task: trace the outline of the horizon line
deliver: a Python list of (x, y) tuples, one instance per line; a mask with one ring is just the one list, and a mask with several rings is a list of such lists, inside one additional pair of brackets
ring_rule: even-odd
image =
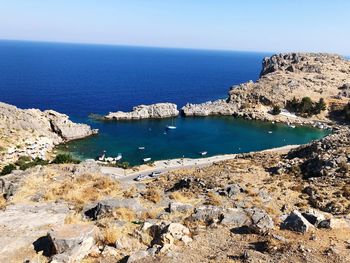
[(224, 49), (206, 48), (184, 47), (169, 46), (145, 45), (137, 45), (131, 44), (113, 43), (91, 42), (86, 42), (64, 41), (47, 40), (25, 39), (14, 39), (0, 38), (0, 41), (9, 42), (29, 42), (36, 43), (59, 44), (81, 45), (94, 46), (98, 46), (121, 47), (144, 48), (167, 49), (171, 49), (201, 51), (224, 52), (233, 52), (252, 53), (269, 54), (271, 55), (283, 53), (322, 53), (339, 55), (347, 59), (350, 59), (350, 55), (338, 53), (331, 52), (309, 51), (262, 51), (252, 50), (230, 49)]
[(119, 47), (123, 47), (146, 48), (169, 49), (192, 50), (205, 51), (228, 52), (237, 52), (256, 53), (275, 54), (280, 53), (282, 52), (270, 51), (261, 51), (251, 50), (229, 49), (202, 48), (186, 47), (167, 46), (147, 45), (136, 45), (132, 44), (112, 43), (90, 42), (86, 42), (64, 41), (59, 41), (27, 39), (12, 39), (0, 38), (0, 41), (17, 42), (32, 42), (37, 43), (60, 44), (64, 44), (81, 45), (102, 46)]

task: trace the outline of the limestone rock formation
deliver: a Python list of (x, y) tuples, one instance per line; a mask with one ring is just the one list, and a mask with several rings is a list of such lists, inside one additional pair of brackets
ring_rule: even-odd
[(52, 262), (60, 263), (77, 262), (81, 261), (91, 250), (95, 242), (95, 238), (97, 230), (96, 226), (84, 224), (72, 224), (68, 225), (57, 226), (51, 229), (48, 235), (53, 245), (55, 255), (51, 261)]
[(119, 111), (115, 112), (111, 112), (103, 118), (107, 120), (127, 120), (150, 119), (157, 119), (164, 118), (175, 117), (179, 115), (179, 111), (177, 109), (177, 105), (172, 103), (155, 103), (157, 104), (145, 105), (141, 105), (135, 106), (131, 112), (125, 112)]
[(19, 156), (29, 156), (33, 158), (37, 157), (45, 159), (48, 152), (56, 145), (60, 143), (89, 136), (97, 133), (97, 130), (94, 130), (89, 126), (85, 124), (78, 124), (70, 121), (68, 116), (52, 110), (42, 111), (35, 109), (20, 109), (14, 106), (0, 102), (0, 163), (3, 164), (17, 160)]
[[(323, 97), (328, 104), (337, 103), (344, 103), (348, 101), (349, 90), (347, 84), (350, 83), (350, 61), (347, 60), (337, 55), (313, 53), (290, 53), (286, 54), (277, 54), (263, 60), (260, 78), (255, 82), (251, 81), (231, 87), (227, 100), (219, 100), (197, 104), (188, 104), (183, 107), (182, 111), (185, 116), (231, 115), (242, 117), (249, 119), (256, 119), (270, 121), (277, 121), (293, 123), (301, 123), (312, 124), (310, 120), (282, 112), (282, 114), (274, 115), (270, 114), (272, 107), (276, 105), (282, 108), (286, 105), (286, 101), (295, 98), (300, 99), (305, 96), (309, 96), (312, 100), (317, 101)], [(325, 120), (324, 116), (317, 116), (317, 119)]]

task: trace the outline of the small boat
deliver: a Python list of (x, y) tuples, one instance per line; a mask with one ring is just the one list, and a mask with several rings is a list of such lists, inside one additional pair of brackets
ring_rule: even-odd
[(165, 129), (172, 130), (178, 128), (175, 126), (169, 125), (165, 127), (167, 128)]
[(142, 146), (143, 147), (138, 147), (139, 150), (144, 150), (146, 148)]
[(144, 158), (143, 161), (145, 163), (151, 161), (151, 158)]
[(274, 133), (272, 131), (268, 131), (269, 135), (270, 134)]
[(202, 151), (204, 152), (199, 152), (199, 154), (203, 156), (207, 155), (207, 151)]
[(116, 156), (115, 161), (118, 161), (122, 159), (122, 154), (120, 153), (118, 153), (117, 158)]
[(290, 128), (295, 128), (297, 126), (293, 125), (289, 125)]

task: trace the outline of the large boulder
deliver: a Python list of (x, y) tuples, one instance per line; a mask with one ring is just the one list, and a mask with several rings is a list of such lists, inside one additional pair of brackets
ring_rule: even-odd
[(52, 242), (55, 256), (53, 257), (52, 262), (78, 262), (88, 254), (92, 248), (95, 242), (95, 237), (97, 233), (97, 229), (94, 225), (80, 224), (73, 224), (71, 225), (67, 225), (57, 226), (51, 229), (48, 234), (50, 241)]
[(274, 224), (272, 218), (263, 210), (259, 208), (254, 207), (252, 208), (245, 209), (245, 211), (250, 218), (251, 220), (251, 224), (249, 227), (252, 232), (256, 233), (261, 234), (266, 232), (274, 227)]
[(303, 233), (307, 232), (309, 229), (313, 227), (306, 218), (304, 218), (302, 214), (299, 211), (295, 210), (293, 211), (292, 211), (282, 223), (281, 225), (281, 229), (284, 229), (293, 231)]
[(223, 217), (220, 223), (225, 226), (232, 227), (234, 228), (239, 227), (246, 226), (251, 224), (251, 221), (244, 209), (240, 208), (231, 208), (224, 212), (222, 216), (224, 216)]

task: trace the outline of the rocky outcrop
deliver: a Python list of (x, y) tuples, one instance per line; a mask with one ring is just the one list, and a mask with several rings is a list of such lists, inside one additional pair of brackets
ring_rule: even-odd
[(182, 109), (182, 113), (186, 116), (200, 116), (219, 115), (233, 115), (237, 110), (237, 106), (233, 104), (229, 104), (224, 100), (217, 100), (215, 101), (211, 101), (200, 104), (186, 104)]
[(157, 104), (135, 106), (131, 112), (121, 112), (123, 111), (111, 112), (103, 118), (109, 120), (128, 120), (151, 119), (155, 119), (175, 117), (179, 115), (179, 111), (177, 109), (177, 105), (170, 103), (155, 103)]
[(22, 256), (28, 259), (34, 256), (28, 252), (33, 251), (33, 246), (38, 251), (43, 251), (46, 256), (50, 251), (50, 247), (46, 239), (47, 232), (50, 228), (50, 225), (62, 225), (69, 211), (68, 205), (64, 203), (36, 203), (34, 204), (17, 204), (8, 206), (4, 211), (0, 211), (0, 231), (1, 235), (0, 244), (0, 262), (23, 262), (23, 260), (15, 260)]
[(51, 242), (52, 242), (54, 255), (50, 262), (60, 263), (80, 262), (91, 250), (95, 242), (95, 237), (97, 233), (97, 229), (94, 225), (80, 224), (73, 224), (71, 225), (67, 225), (57, 226), (53, 228), (49, 231), (48, 236)]
[(0, 102), (0, 136), (3, 140), (0, 140), (0, 164), (8, 163), (17, 160), (19, 156), (29, 156), (33, 158), (37, 157), (45, 159), (47, 154), (56, 145), (68, 141), (83, 138), (97, 133), (97, 130), (94, 130), (89, 126), (85, 124), (78, 124), (70, 121), (68, 116), (52, 110), (42, 111), (35, 109), (20, 109), (14, 106)]
[(288, 114), (282, 114), (274, 115), (270, 114), (272, 107), (276, 105), (282, 108), (286, 106), (286, 101), (294, 98), (299, 99), (305, 96), (309, 96), (312, 100), (317, 101), (321, 98), (325, 99), (327, 103), (345, 103), (349, 94), (347, 83), (350, 83), (350, 61), (346, 60), (338, 55), (303, 53), (290, 53), (286, 54), (277, 54), (263, 60), (260, 78), (255, 82), (251, 81), (231, 87), (227, 99), (199, 104), (188, 104), (181, 109), (185, 116), (231, 115), (251, 119), (257, 119), (267, 121), (275, 121), (300, 124), (298, 123), (312, 124), (314, 120), (327, 120), (322, 114), (316, 117), (312, 120), (295, 116)]
[(281, 229), (285, 229), (293, 231), (298, 232), (304, 233), (308, 231), (312, 226), (308, 221), (300, 212), (295, 210), (296, 211), (292, 211), (283, 222), (281, 225)]

